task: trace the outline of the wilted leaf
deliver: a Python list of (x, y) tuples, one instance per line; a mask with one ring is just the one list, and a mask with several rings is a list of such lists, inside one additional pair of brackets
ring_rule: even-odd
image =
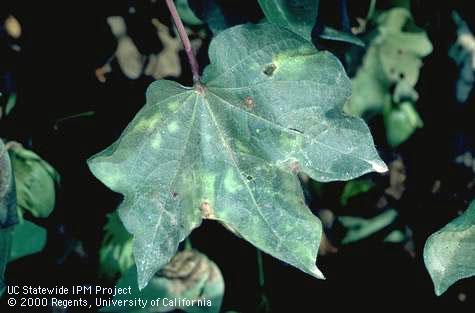
[[(128, 312), (132, 313), (159, 312), (167, 312), (179, 309), (179, 310), (190, 313), (206, 313), (220, 312), (221, 305), (224, 292), (224, 281), (221, 272), (214, 262), (210, 260), (203, 254), (195, 250), (187, 250), (177, 253), (167, 265), (152, 278), (149, 285), (140, 292), (137, 283), (137, 271), (135, 266), (131, 267), (118, 282), (117, 288), (127, 288), (132, 287), (132, 294), (120, 295), (115, 296), (113, 300), (124, 300), (138, 298), (148, 300), (148, 304), (145, 308), (129, 307), (131, 308), (115, 307), (106, 307), (101, 309), (102, 312)], [(169, 300), (180, 299), (201, 300), (204, 305), (178, 305), (170, 305)], [(158, 298), (162, 299), (157, 306), (150, 306), (150, 301)]]
[(453, 220), (444, 227), (430, 236), (427, 240), (424, 249), (424, 262), (434, 284), (435, 294), (440, 295), (446, 291), (452, 284), (461, 279), (470, 277), (475, 275), (475, 201), (473, 201), (465, 213)]
[(111, 278), (115, 277), (118, 274), (122, 274), (134, 264), (132, 252), (132, 237), (124, 227), (117, 214), (118, 213), (112, 213), (107, 215), (108, 221), (104, 228), (105, 234), (99, 253), (100, 257), (100, 269), (101, 273)]
[(53, 167), (32, 151), (25, 149), (19, 145), (14, 145), (9, 151), (15, 178), (17, 193), (17, 202), (19, 207), (23, 210), (29, 211), (34, 217), (46, 217), (50, 215), (54, 208), (55, 204), (55, 193), (56, 186), (59, 182), (59, 175)]
[(46, 243), (47, 235), (47, 231), (42, 227), (38, 226), (30, 221), (24, 220), (18, 224), (13, 228), (12, 235), (11, 253), (10, 256), (9, 261), (13, 261), (24, 256), (25, 256), (40, 252), (44, 247)]
[(329, 53), (316, 51), (311, 44), (290, 32), (269, 24), (238, 26), (222, 32), (212, 41), (209, 52), (211, 65), (206, 68), (202, 83), (190, 88), (168, 81), (157, 81), (147, 90), (147, 102), (116, 143), (88, 161), (92, 172), (111, 189), (124, 194), (125, 198), (119, 209), (119, 214), (127, 230), (134, 235), (134, 255), (138, 269), (139, 287), (143, 288), (156, 271), (169, 261), (176, 251), (179, 243), (205, 218), (219, 221), (262, 250), (316, 277), (323, 277), (315, 265), (317, 250), (321, 235), (321, 224), (305, 205), (297, 173), (301, 171), (320, 181), (347, 180), (371, 171), (385, 172), (387, 168), (377, 155), (368, 129), (362, 120), (343, 115), (340, 110), (350, 94), (350, 83), (339, 61)]
[(370, 236), (379, 231), (380, 231), (388, 226), (397, 218), (398, 214), (394, 209), (390, 209), (372, 218), (367, 219), (358, 217), (346, 216), (342, 216), (338, 217), (338, 221), (348, 230), (345, 236), (341, 241), (342, 244), (347, 244), (361, 240)]

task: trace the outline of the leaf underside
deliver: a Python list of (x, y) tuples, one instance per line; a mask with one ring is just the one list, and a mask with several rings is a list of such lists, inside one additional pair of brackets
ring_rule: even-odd
[(211, 64), (205, 70), (201, 84), (189, 89), (171, 81), (161, 80), (152, 84), (147, 91), (147, 103), (113, 145), (89, 160), (90, 170), (109, 188), (124, 195), (124, 200), (119, 209), (119, 214), (127, 230), (134, 235), (134, 255), (137, 266), (139, 287), (144, 288), (149, 280), (175, 253), (179, 244), (204, 218), (217, 220), (260, 249), (314, 276), (324, 278), (315, 263), (322, 230), (320, 222), (305, 205), (297, 173), (301, 171), (320, 181), (347, 180), (371, 171), (385, 172), (387, 168), (377, 155), (369, 130), (361, 119), (343, 115), (340, 110), (350, 94), (350, 82), (338, 60), (329, 53), (316, 51), (309, 42), (287, 30), (268, 24), (237, 26), (222, 32), (211, 42), (209, 53)]
[(474, 200), (464, 214), (451, 221), (451, 222), (428, 238), (424, 248), (424, 262), (434, 284), (435, 294), (440, 295), (443, 293), (454, 283), (461, 279), (470, 277), (475, 275), (475, 202)]

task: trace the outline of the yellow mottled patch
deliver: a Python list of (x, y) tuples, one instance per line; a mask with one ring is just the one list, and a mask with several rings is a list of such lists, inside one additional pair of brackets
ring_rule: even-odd
[(294, 136), (289, 135), (285, 134), (282, 134), (279, 139), (279, 142), (281, 146), (291, 150), (297, 145), (298, 145), (300, 140)]
[(226, 174), (224, 180), (224, 187), (227, 192), (233, 193), (241, 189), (242, 187), (237, 181), (233, 171), (232, 170), (228, 170)]
[(235, 143), (237, 150), (238, 150), (245, 153), (249, 153), (249, 151), (248, 147), (247, 147), (240, 141), (236, 140)]
[(215, 188), (216, 175), (208, 173), (204, 173), (202, 177), (202, 184), (201, 184), (203, 188), (203, 197), (208, 199), (209, 202), (214, 202)]
[(179, 125), (177, 121), (173, 121), (167, 126), (167, 130), (171, 133), (175, 133), (179, 129)]
[(171, 111), (173, 111), (173, 112), (177, 110), (179, 106), (179, 102), (175, 101), (169, 103), (168, 104), (167, 108)]
[(276, 67), (276, 70), (284, 66), (289, 69), (295, 68), (301, 66), (305, 66), (304, 62), (306, 62), (306, 57), (312, 56), (316, 54), (315, 50), (306, 48), (301, 48), (299, 49), (285, 52), (277, 54), (273, 59), (273, 63)]
[(138, 122), (134, 128), (135, 131), (150, 131), (156, 128), (156, 127), (158, 123), (161, 119), (161, 114), (159, 113), (155, 113), (155, 114), (148, 118), (143, 119)]
[(151, 147), (155, 149), (159, 149), (161, 144), (162, 138), (161, 139), (161, 134), (157, 133), (154, 138), (153, 138), (151, 143)]
[(115, 188), (113, 187), (116, 186), (119, 181), (123, 179), (123, 177), (120, 173), (115, 170), (112, 170), (108, 171), (103, 173), (105, 174), (102, 175), (104, 183), (111, 188)]

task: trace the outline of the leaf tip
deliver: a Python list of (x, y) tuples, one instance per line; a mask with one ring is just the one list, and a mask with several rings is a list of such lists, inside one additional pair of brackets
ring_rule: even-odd
[(387, 166), (383, 161), (379, 160), (373, 160), (369, 162), (372, 167), (373, 170), (379, 173), (385, 173), (389, 170)]
[(310, 270), (312, 275), (319, 279), (326, 280), (326, 279), (323, 273), (315, 266), (316, 267), (314, 267)]

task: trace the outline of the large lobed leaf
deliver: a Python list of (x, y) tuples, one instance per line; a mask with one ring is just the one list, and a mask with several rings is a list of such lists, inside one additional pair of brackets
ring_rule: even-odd
[(474, 276), (475, 274), (475, 201), (473, 201), (465, 213), (451, 221), (451, 222), (428, 238), (424, 248), (424, 261), (427, 269), (433, 281), (436, 295), (440, 295), (446, 291), (452, 284), (461, 279)]
[(134, 255), (137, 264), (139, 287), (144, 288), (149, 280), (175, 253), (179, 244), (204, 218), (217, 220), (262, 250), (316, 277), (323, 277), (315, 264), (322, 229), (320, 222), (305, 205), (297, 173), (301, 171), (319, 181), (348, 180), (371, 171), (385, 172), (387, 168), (377, 155), (368, 128), (361, 119), (343, 115), (340, 110), (350, 95), (350, 82), (338, 60), (328, 52), (317, 52), (309, 42), (282, 28), (268, 24), (238, 26), (222, 32), (212, 41), (209, 51), (211, 65), (206, 68), (202, 82), (193, 88), (184, 87), (174, 82), (163, 80), (152, 83), (147, 92), (147, 103), (113, 145), (88, 161), (93, 174), (114, 191), (124, 194), (124, 200), (119, 209), (119, 214), (127, 230), (134, 235)]

